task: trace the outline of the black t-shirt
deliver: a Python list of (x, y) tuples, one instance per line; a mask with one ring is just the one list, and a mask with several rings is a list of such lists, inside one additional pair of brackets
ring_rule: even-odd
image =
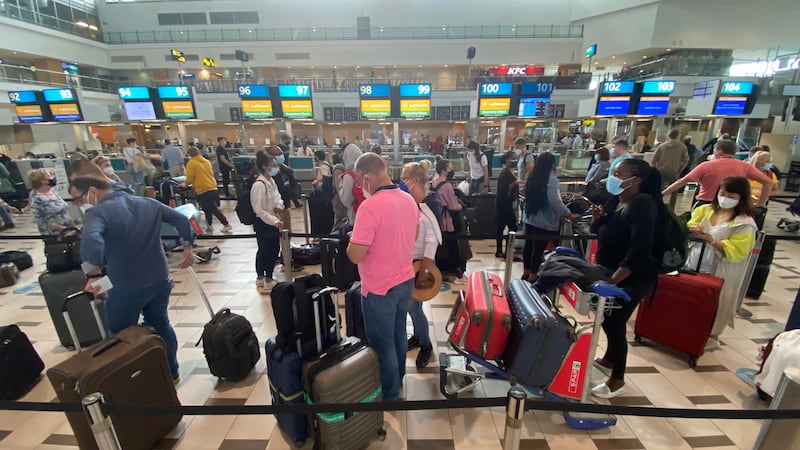
[(508, 168), (504, 168), (498, 177), (496, 202), (498, 211), (514, 211), (514, 201), (516, 201), (519, 193), (519, 188), (515, 185), (512, 189), (510, 186), (516, 179), (513, 174)]
[(658, 252), (655, 238), (658, 233), (659, 212), (654, 199), (646, 194), (639, 194), (629, 201), (626, 206), (618, 211), (619, 199), (615, 196), (604, 205), (605, 217), (594, 222), (591, 228), (598, 236), (598, 244), (597, 263), (612, 270), (622, 266), (631, 270), (631, 275), (622, 282), (622, 286), (640, 286), (655, 282), (659, 270), (660, 256), (655, 256)]
[(222, 161), (222, 157), (224, 156), (226, 160), (230, 162), (230, 157), (226, 148), (220, 145), (216, 149), (217, 160), (220, 171), (230, 171), (233, 169)]

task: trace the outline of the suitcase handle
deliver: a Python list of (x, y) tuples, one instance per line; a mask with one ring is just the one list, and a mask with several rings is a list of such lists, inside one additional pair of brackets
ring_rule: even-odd
[(71, 338), (76, 351), (80, 352), (82, 349), (76, 330), (68, 310), (69, 304), (78, 299), (84, 298), (88, 298), (90, 307), (102, 339), (104, 340), (108, 338), (108, 334), (96, 305), (94, 296), (91, 292), (81, 291), (72, 294), (67, 297), (62, 304), (62, 314), (64, 318)]
[(90, 354), (92, 357), (96, 357), (120, 343), (122, 341), (118, 338), (114, 337), (113, 338), (102, 341), (102, 344), (98, 346), (98, 348)]
[(198, 289), (200, 293), (203, 302), (206, 307), (211, 319), (214, 319), (215, 314), (208, 298), (193, 268), (190, 265), (187, 269), (195, 285)]
[(504, 291), (502, 286), (498, 284), (494, 283), (490, 280), (490, 284), (492, 289), (492, 296), (495, 297), (503, 297), (504, 295)]

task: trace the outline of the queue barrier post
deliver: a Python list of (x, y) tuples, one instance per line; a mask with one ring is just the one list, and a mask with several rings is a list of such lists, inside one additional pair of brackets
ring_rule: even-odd
[(97, 445), (99, 450), (123, 450), (110, 417), (105, 414), (103, 406), (105, 402), (102, 394), (98, 392), (87, 395), (82, 400), (82, 406)]
[(522, 425), (524, 417), (527, 396), (524, 390), (518, 386), (512, 386), (508, 392), (508, 402), (506, 406), (506, 417), (503, 444), (503, 450), (519, 450), (521, 437)]
[[(755, 450), (764, 450), (782, 448), (800, 448), (800, 428), (797, 420), (764, 420), (753, 448)], [(787, 409), (800, 409), (800, 368), (787, 368), (784, 372), (778, 387), (769, 408), (774, 410)]]
[(291, 281), (293, 279), (292, 268), (292, 257), (291, 244), (289, 230), (285, 229), (281, 229), (281, 235), (280, 240), (281, 252), (283, 256), (284, 271), (286, 275), (288, 281)]
[(514, 231), (510, 231), (507, 237), (506, 248), (505, 261), (504, 282), (504, 286), (509, 286), (511, 281), (511, 276), (514, 254), (514, 247), (516, 232)]

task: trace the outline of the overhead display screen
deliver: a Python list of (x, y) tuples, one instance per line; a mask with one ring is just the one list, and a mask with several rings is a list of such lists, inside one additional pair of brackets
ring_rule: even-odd
[(720, 91), (720, 95), (748, 95), (752, 93), (754, 83), (752, 82), (728, 81), (730, 82), (723, 82)]
[(431, 84), (401, 84), (399, 91), (401, 98), (408, 97), (430, 97), (431, 93)]
[(47, 89), (42, 91), (43, 97), (47, 103), (66, 102), (75, 101), (75, 95), (72, 89)]
[(430, 99), (400, 99), (400, 116), (406, 118), (429, 118), (431, 114), (431, 103)]
[(278, 85), (279, 96), (282, 98), (310, 98), (311, 94), (310, 85)]
[(164, 99), (190, 99), (191, 97), (190, 91), (189, 87), (185, 86), (158, 86), (157, 90), (159, 98)]
[(127, 118), (131, 121), (142, 120), (156, 120), (156, 113), (152, 102), (147, 101), (145, 102), (124, 102), (123, 105)]
[(165, 119), (194, 119), (196, 118), (192, 103), (191, 101), (164, 101), (162, 103)]
[(76, 103), (61, 103), (59, 104), (53, 104), (49, 105), (52, 118), (55, 121), (79, 121), (83, 119), (79, 108)]
[(360, 101), (361, 117), (367, 119), (379, 119), (391, 117), (391, 100), (387, 99), (363, 99)]
[(249, 99), (256, 98), (263, 99), (270, 98), (269, 86), (265, 85), (238, 85), (238, 94), (240, 98), (245, 99)]
[(390, 98), (390, 86), (386, 84), (369, 84), (367, 85), (359, 85), (359, 96), (362, 98)]
[(283, 100), (281, 103), (283, 113), (283, 117), (288, 118), (313, 118), (313, 109), (311, 100)]
[(479, 94), (481, 97), (488, 96), (510, 96), (512, 92), (513, 83), (481, 83), (479, 87)]
[(44, 121), (44, 115), (43, 117), (42, 107), (39, 105), (16, 105), (15, 108), (16, 114), (20, 123), (29, 123), (40, 122)]
[(669, 107), (669, 96), (642, 96), (639, 100), (637, 111), (637, 115), (666, 115)]
[(550, 97), (524, 97), (520, 98), (518, 114), (519, 117), (545, 117), (547, 112), (548, 105), (550, 104)]
[(131, 86), (129, 87), (122, 87), (118, 88), (118, 94), (121, 100), (147, 100), (151, 98), (150, 91), (148, 87), (140, 86)]
[(601, 94), (609, 94), (613, 95), (620, 94), (629, 94), (633, 93), (635, 86), (635, 82), (631, 81), (610, 81), (606, 82), (603, 82), (601, 88)]
[(528, 83), (521, 83), (520, 92), (520, 96), (537, 97), (548, 97), (552, 94), (553, 90), (553, 83), (547, 82), (532, 82)]
[(263, 100), (242, 100), (242, 116), (246, 119), (267, 119), (273, 117), (273, 111), (272, 102), (267, 99)]
[(630, 96), (600, 96), (597, 106), (597, 115), (624, 115), (628, 114), (631, 99)]
[(658, 81), (646, 81), (642, 83), (642, 94), (673, 94), (675, 87), (675, 81), (665, 80), (660, 80)]
[(740, 115), (744, 114), (748, 99), (747, 97), (725, 96), (721, 96), (717, 101), (713, 113), (717, 115)]
[(8, 93), (9, 101), (14, 104), (37, 103), (36, 91), (9, 91)]
[(479, 116), (485, 117), (488, 116), (505, 116), (509, 114), (511, 99), (507, 97), (505, 98), (481, 98), (479, 101)]

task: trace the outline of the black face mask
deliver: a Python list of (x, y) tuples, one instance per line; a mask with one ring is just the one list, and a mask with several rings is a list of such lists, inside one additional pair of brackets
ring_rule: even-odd
[(48, 181), (49, 186), (54, 187), (57, 185), (57, 179), (54, 177)]
[(452, 170), (447, 173), (446, 178), (448, 180), (453, 180), (455, 175), (455, 171), (453, 170)]

